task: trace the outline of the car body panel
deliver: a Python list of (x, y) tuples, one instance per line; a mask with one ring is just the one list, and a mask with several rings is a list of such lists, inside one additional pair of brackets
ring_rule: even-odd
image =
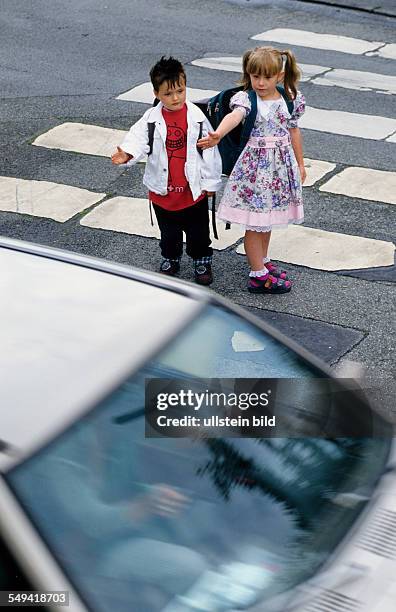
[(391, 612), (395, 611), (396, 595), (394, 580), (396, 561), (396, 474), (393, 472), (382, 477), (370, 502), (346, 538), (335, 552), (331, 560), (313, 580), (298, 588), (294, 596), (293, 604), (285, 607), (285, 612), (307, 612), (311, 610), (325, 610), (330, 609), (336, 612), (346, 609), (358, 612)]
[(2, 407), (1, 438), (25, 456), (36, 446), (75, 419), (83, 407), (89, 407), (162, 346), (190, 321), (202, 307), (202, 303), (185, 295), (112, 274), (24, 253), (0, 248), (0, 262), (2, 294), (0, 309), (2, 348), (0, 355), (0, 403)]
[[(70, 603), (69, 610), (73, 612), (82, 612), (87, 609), (83, 604), (64, 574), (60, 569), (38, 533), (27, 517), (4, 481), (0, 475), (0, 528), (2, 535), (10, 550), (38, 590), (46, 591), (50, 590), (69, 591)], [(59, 610), (65, 609), (59, 606)]]

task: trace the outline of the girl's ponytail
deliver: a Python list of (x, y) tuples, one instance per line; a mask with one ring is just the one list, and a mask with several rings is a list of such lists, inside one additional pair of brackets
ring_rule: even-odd
[(256, 49), (251, 49), (246, 51), (243, 55), (242, 62), (242, 75), (239, 81), (238, 80), (238, 85), (242, 85), (244, 90), (247, 90), (251, 88), (251, 83), (250, 76), (247, 70), (248, 62), (252, 54), (255, 50)]
[(294, 54), (289, 50), (285, 50), (280, 52), (285, 58), (284, 73), (284, 86), (286, 93), (290, 98), (294, 100), (297, 94), (297, 84), (300, 77), (300, 71), (298, 67)]

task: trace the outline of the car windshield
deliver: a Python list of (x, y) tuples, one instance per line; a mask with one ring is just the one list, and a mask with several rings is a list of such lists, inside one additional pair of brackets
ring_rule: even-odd
[(99, 405), (51, 443), (6, 475), (9, 483), (67, 575), (91, 609), (148, 612), (228, 611), (240, 609), (265, 610), (270, 603), (273, 611), (280, 595), (310, 577), (329, 557), (366, 504), (386, 460), (390, 443), (385, 439), (331, 439), (308, 438), (230, 439), (145, 438), (144, 387), (146, 378), (184, 376), (314, 377), (318, 374), (284, 346), (233, 313), (210, 305), (200, 318), (139, 372), (134, 374)]

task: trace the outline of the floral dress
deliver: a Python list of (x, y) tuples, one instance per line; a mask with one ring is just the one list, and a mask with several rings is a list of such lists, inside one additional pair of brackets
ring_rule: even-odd
[[(284, 227), (291, 223), (303, 223), (302, 187), (300, 173), (290, 141), (289, 128), (297, 128), (297, 120), (305, 112), (305, 99), (299, 91), (294, 102), (294, 109), (291, 117), (283, 98), (272, 101), (263, 101), (258, 97), (257, 117), (248, 142), (237, 161), (228, 180), (218, 211), (218, 217), (226, 221), (243, 225), (245, 229), (262, 232), (270, 231), (275, 227)], [(248, 94), (242, 91), (231, 97), (230, 106), (232, 110), (236, 108), (243, 110), (245, 118), (250, 111), (251, 107)]]

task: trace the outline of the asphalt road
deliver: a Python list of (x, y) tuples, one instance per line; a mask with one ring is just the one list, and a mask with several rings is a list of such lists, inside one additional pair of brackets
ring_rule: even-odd
[[(27, 3), (21, 0), (10, 3), (0, 0), (1, 15), (0, 30), (0, 121), (2, 137), (0, 144), (0, 176), (52, 181), (114, 195), (146, 197), (141, 181), (142, 167), (124, 173), (105, 158), (31, 146), (35, 137), (64, 122), (78, 122), (125, 130), (142, 115), (146, 105), (115, 99), (118, 94), (148, 80), (148, 70), (162, 54), (173, 54), (186, 64), (190, 86), (216, 90), (232, 86), (237, 74), (188, 65), (193, 60), (204, 56), (239, 55), (254, 44), (250, 36), (274, 28), (288, 28), (396, 43), (395, 19), (331, 6), (285, 0), (274, 2), (247, 0), (231, 2), (147, 0), (143, 4), (134, 0), (79, 0)], [(286, 296), (256, 296), (246, 293), (246, 262), (232, 247), (216, 254), (214, 290), (265, 318), (338, 369), (350, 361), (364, 364), (366, 381), (379, 408), (395, 419), (395, 289), (396, 267), (334, 273), (295, 265), (287, 265), (295, 284), (292, 292)], [(160, 259), (158, 244), (154, 239), (80, 226), (81, 213), (63, 223), (13, 212), (0, 212), (0, 232), (4, 235), (72, 250), (150, 269), (158, 267)], [(317, 229), (395, 242), (396, 205), (319, 192), (322, 181), (305, 189), (306, 225)], [(351, 165), (388, 171), (394, 170), (396, 144), (304, 129), (305, 157), (335, 162), (338, 170)], [(307, 82), (301, 87), (311, 107), (394, 118), (394, 96), (370, 91), (358, 91), (336, 87), (325, 87)], [(395, 60), (293, 46), (299, 62), (394, 76)], [(183, 261), (182, 278), (191, 279), (190, 263)]]

